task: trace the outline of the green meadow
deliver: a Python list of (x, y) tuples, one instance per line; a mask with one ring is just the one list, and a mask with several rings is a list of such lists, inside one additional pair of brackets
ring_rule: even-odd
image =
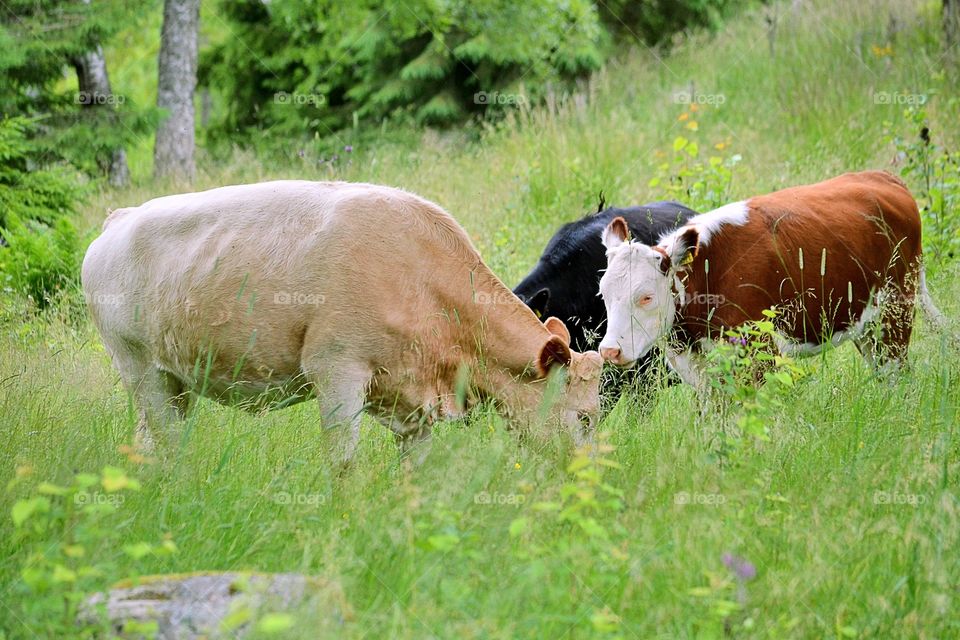
[[(436, 429), (431, 452), (421, 466), (400, 459), (390, 432), (366, 417), (356, 462), (340, 477), (323, 461), (318, 408), (311, 402), (264, 415), (250, 415), (201, 400), (166, 460), (142, 460), (129, 450), (136, 417), (77, 294), (45, 313), (33, 313), (24, 299), (4, 293), (0, 314), (0, 638), (59, 638), (81, 633), (64, 615), (78, 595), (55, 580), (39, 593), (23, 575), (29, 556), (63, 544), (74, 550), (62, 566), (86, 592), (141, 575), (228, 570), (294, 572), (317, 576), (324, 586), (319, 605), (254, 629), (254, 636), (292, 638), (960, 638), (960, 363), (955, 342), (918, 317), (907, 369), (894, 376), (877, 376), (849, 344), (797, 363), (802, 372), (765, 415), (762, 437), (738, 432), (731, 409), (702, 410), (694, 392), (661, 373), (649, 384), (607, 399), (593, 454), (577, 451), (560, 432), (517, 433), (488, 407)], [(333, 162), (309, 151), (284, 164), (238, 148), (228, 160), (200, 154), (195, 189), (278, 178), (363, 181), (402, 187), (439, 203), (466, 228), (490, 267), (511, 287), (529, 270), (558, 226), (595, 210), (601, 190), (608, 204), (624, 206), (673, 197), (701, 210), (746, 197), (872, 167), (902, 174), (918, 198), (930, 192), (930, 169), (914, 159), (924, 125), (934, 147), (953, 150), (960, 144), (957, 62), (942, 55), (940, 3), (922, 0), (816, 0), (752, 7), (731, 18), (719, 33), (685, 36), (668, 55), (641, 48), (621, 54), (573, 94), (550, 96), (544, 106), (521, 105), (481, 131), (389, 131), (381, 137), (340, 132), (344, 149)], [(958, 228), (960, 196), (944, 216), (925, 218), (930, 246), (945, 247), (927, 266), (932, 295), (957, 332), (960, 267), (948, 247)], [(76, 223), (92, 240), (108, 210), (189, 188), (148, 179), (150, 147), (130, 151), (136, 186), (118, 191), (103, 187), (88, 198)], [(77, 474), (104, 474), (109, 482), (82, 495), (110, 506), (93, 521), (49, 518), (39, 513), (15, 527), (15, 506), (40, 495), (56, 505)], [(117, 61), (117, 91), (146, 91), (134, 66), (153, 64), (156, 43), (142, 42), (143, 60)]]

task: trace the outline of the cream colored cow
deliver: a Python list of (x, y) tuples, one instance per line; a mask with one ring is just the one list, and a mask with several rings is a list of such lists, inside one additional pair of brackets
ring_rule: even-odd
[[(360, 413), (365, 409), (382, 420), (407, 444), (427, 436), (433, 420), (459, 415), (473, 400), (492, 398), (520, 423), (544, 417), (565, 423), (579, 440), (598, 412), (601, 360), (597, 352), (572, 353), (564, 323), (552, 317), (543, 323), (488, 270), (462, 228), (439, 206), (404, 191), (376, 185), (332, 182), (278, 181), (158, 198), (137, 207), (114, 211), (84, 257), (82, 283), (93, 318), (123, 382), (140, 410), (139, 438), (148, 447), (156, 424), (168, 425), (182, 417), (192, 394), (253, 410), (284, 406), (317, 396), (324, 426), (345, 425), (331, 432), (336, 454), (348, 461), (358, 441)], [(548, 395), (548, 372), (565, 369), (564, 387)]]

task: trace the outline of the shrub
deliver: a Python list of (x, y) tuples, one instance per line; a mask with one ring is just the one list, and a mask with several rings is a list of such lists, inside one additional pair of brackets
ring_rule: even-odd
[(12, 118), (0, 121), (0, 242), (0, 287), (17, 291), (32, 298), (40, 308), (45, 308), (59, 292), (76, 285), (79, 274), (80, 244), (78, 236), (69, 218), (74, 212), (74, 204), (80, 196), (81, 189), (71, 175), (61, 168), (41, 169), (36, 157), (39, 153), (27, 138), (33, 123), (25, 118)]
[[(328, 0), (309, 0), (302, 2), (244, 2), (221, 0), (221, 7), (234, 35), (212, 49), (201, 59), (201, 83), (221, 91), (226, 113), (219, 128), (229, 134), (269, 129), (272, 136), (330, 137), (339, 129), (388, 119), (414, 121), (424, 125), (450, 125), (478, 116), (496, 116), (538, 101), (552, 91), (567, 89), (599, 67), (614, 50), (615, 36), (633, 37), (633, 28), (608, 30), (605, 25), (624, 26), (620, 16), (633, 16), (631, 3), (613, 3), (610, 8), (591, 0), (473, 0), (359, 1), (346, 7)], [(647, 42), (656, 42), (685, 26), (713, 24), (730, 0), (683, 0), (679, 9), (645, 1), (643, 11), (663, 12), (642, 28), (630, 17)]]

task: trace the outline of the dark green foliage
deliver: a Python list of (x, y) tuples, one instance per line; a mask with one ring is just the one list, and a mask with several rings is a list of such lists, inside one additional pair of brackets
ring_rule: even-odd
[(9, 288), (31, 297), (39, 307), (44, 308), (57, 293), (76, 284), (79, 276), (80, 242), (69, 217), (81, 192), (73, 177), (63, 169), (43, 169), (38, 166), (37, 154), (27, 139), (32, 123), (22, 118), (0, 120), (0, 233), (4, 246), (0, 246), (0, 288)]
[(202, 82), (225, 93), (228, 110), (224, 124), (229, 131), (251, 127), (270, 127), (275, 135), (309, 132), (324, 136), (357, 120), (378, 124), (381, 117), (399, 117), (430, 125), (449, 124), (483, 112), (492, 106), (502, 108), (536, 96), (550, 82), (566, 83), (600, 67), (602, 35), (594, 6), (588, 0), (517, 2), (511, 0), (382, 2), (362, 1), (347, 5), (329, 0), (261, 3), (224, 0), (223, 11), (235, 27), (233, 36), (202, 59)]
[(606, 5), (588, 0), (496, 0), (439, 2), (427, 0), (397, 2), (364, 0), (347, 5), (329, 0), (259, 2), (221, 0), (222, 13), (231, 24), (232, 36), (202, 57), (201, 82), (223, 93), (226, 112), (222, 126), (230, 135), (250, 129), (269, 129), (274, 140), (309, 135), (325, 138), (337, 130), (360, 122), (377, 125), (386, 118), (414, 121), (426, 125), (447, 125), (480, 115), (494, 115), (541, 99), (548, 91), (568, 89), (578, 79), (599, 68), (614, 48), (610, 34), (627, 35), (622, 18), (652, 44), (686, 25), (712, 24), (733, 0), (688, 0), (678, 3), (631, 3), (624, 0)]
[(666, 42), (673, 34), (691, 27), (704, 27), (712, 29), (718, 27), (722, 18), (737, 6), (749, 4), (751, 0), (604, 0), (597, 2), (602, 23), (619, 39), (635, 39), (652, 46)]
[[(149, 133), (155, 120), (152, 110), (138, 109), (127, 96), (120, 94), (90, 96), (77, 92), (74, 66), (84, 53), (95, 51), (124, 24), (130, 5), (118, 0), (92, 0), (89, 4), (76, 0), (8, 0), (0, 4), (0, 84), (4, 89), (0, 94), (0, 116), (23, 115), (42, 118), (35, 129), (36, 147), (44, 161), (66, 160), (92, 175), (103, 174), (109, 165), (112, 152)], [(98, 104), (102, 108), (86, 108), (85, 104)]]
[(221, 0), (222, 14), (231, 25), (231, 36), (201, 59), (201, 83), (222, 93), (226, 112), (220, 125), (227, 135), (269, 129), (271, 139), (311, 136), (327, 139), (337, 130), (360, 123), (377, 126), (384, 118), (435, 126), (449, 125), (478, 116), (496, 117), (513, 108), (541, 100), (550, 90), (567, 91), (579, 79), (599, 68), (621, 39), (627, 42), (636, 35), (652, 45), (689, 26), (713, 26), (736, 0), (627, 1), (559, 0), (463, 0), (359, 1), (347, 4), (332, 0), (278, 1)]

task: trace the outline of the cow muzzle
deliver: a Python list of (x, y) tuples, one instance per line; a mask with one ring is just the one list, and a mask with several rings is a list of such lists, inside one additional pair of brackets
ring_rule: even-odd
[(601, 347), (600, 352), (603, 360), (621, 366), (629, 363), (624, 359), (622, 351), (619, 347)]

